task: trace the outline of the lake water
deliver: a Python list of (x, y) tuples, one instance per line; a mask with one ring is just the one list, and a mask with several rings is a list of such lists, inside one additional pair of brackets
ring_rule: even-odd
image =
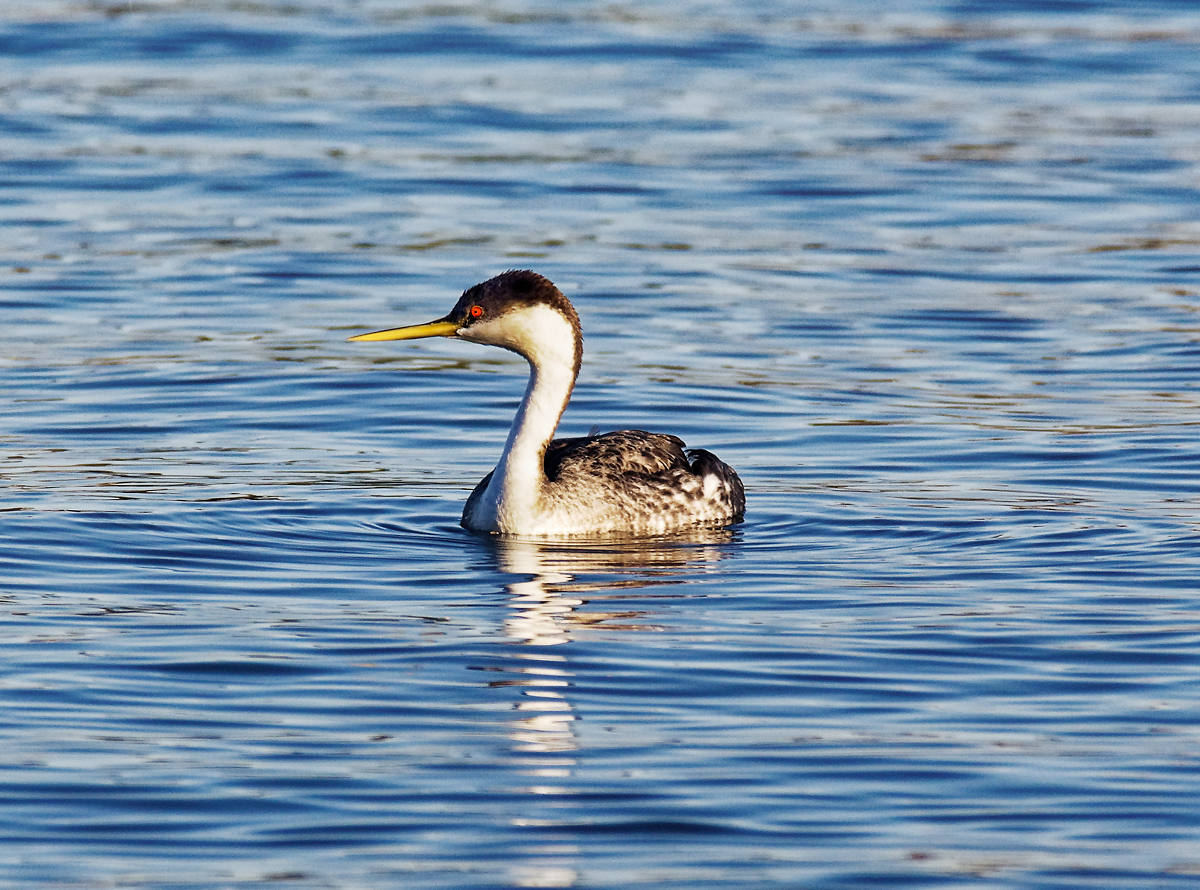
[[(5, 886), (105, 888), (531, 888), (1196, 887), (1200, 867), (1200, 11), (1187, 2), (918, 2), (882, 15), (872, 2), (583, 4), (503, 0), (427, 6), (322, 0), (32, 0), (0, 10), (0, 877)], [(576, 301), (587, 335), (583, 373), (563, 433), (636, 426), (672, 432), (729, 460), (747, 483), (748, 517), (737, 529), (655, 541), (499, 541), (458, 528), (462, 501), (498, 456), (526, 371), (515, 355), (458, 342), (345, 343), (348, 334), (440, 317), (464, 288), (511, 266), (541, 270)]]

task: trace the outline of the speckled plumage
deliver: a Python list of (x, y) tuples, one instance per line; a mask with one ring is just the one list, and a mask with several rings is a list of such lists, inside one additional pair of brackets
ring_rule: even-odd
[(530, 364), (530, 379), (497, 467), (477, 485), (464, 507), (462, 525), (475, 530), (524, 535), (660, 534), (693, 527), (725, 526), (742, 520), (745, 505), (744, 488), (736, 472), (705, 449), (686, 449), (678, 437), (629, 429), (591, 436), (551, 440), (574, 386), (582, 358), (582, 338), (577, 314), (565, 296), (549, 280), (532, 271), (509, 271), (466, 290), (448, 315), (434, 322), (367, 335), (357, 339), (403, 339), (428, 336), (445, 336), (498, 346), (521, 354)]
[[(580, 516), (586, 517), (589, 529), (563, 533), (576, 534), (615, 532), (635, 534), (659, 534), (689, 527), (724, 526), (742, 520), (745, 502), (743, 484), (734, 470), (706, 449), (686, 449), (679, 437), (637, 430), (621, 430), (592, 436), (555, 439), (548, 445), (543, 463), (552, 513), (561, 514), (561, 528), (576, 525)], [(470, 528), (473, 509), (493, 480), (493, 471), (476, 486), (463, 511), (463, 524)]]

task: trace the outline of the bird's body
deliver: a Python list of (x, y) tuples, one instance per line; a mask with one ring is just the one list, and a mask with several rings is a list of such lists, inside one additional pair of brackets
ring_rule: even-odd
[(362, 335), (350, 339), (375, 340), (444, 336), (499, 346), (521, 354), (530, 364), (530, 380), (496, 468), (483, 479), (468, 498), (461, 523), (472, 530), (535, 536), (607, 534), (659, 535), (691, 527), (722, 526), (741, 520), (744, 510), (743, 486), (735, 471), (706, 450), (685, 450), (683, 442), (674, 436), (629, 430), (554, 441), (553, 435), (573, 389), (582, 358), (582, 340), (577, 314), (565, 296), (547, 279), (530, 271), (510, 271), (466, 290), (450, 314), (434, 322)]
[(685, 450), (683, 441), (674, 436), (635, 430), (622, 430), (594, 436), (553, 440), (548, 446), (543, 463), (547, 486), (554, 494), (526, 513), (532, 521), (504, 518), (505, 499), (493, 506), (495, 494), (488, 494), (497, 473), (491, 472), (475, 488), (465, 506), (462, 523), (466, 528), (503, 531), (518, 528), (522, 534), (541, 535), (605, 533), (660, 534), (692, 526), (721, 526), (740, 519), (744, 503), (740, 483), (730, 487), (731, 469), (706, 450)]

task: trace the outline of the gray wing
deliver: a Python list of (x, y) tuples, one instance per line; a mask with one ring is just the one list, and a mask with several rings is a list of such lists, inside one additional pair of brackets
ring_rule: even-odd
[[(651, 433), (639, 430), (622, 430), (601, 435), (555, 440), (547, 449), (545, 468), (549, 481), (564, 481), (568, 487), (621, 495), (616, 498), (626, 510), (650, 510), (662, 514), (676, 512), (682, 515), (681, 526), (694, 516), (707, 517), (725, 524), (743, 519), (745, 505), (744, 487), (736, 472), (713, 454), (703, 449), (685, 449), (683, 441), (672, 435)], [(597, 489), (595, 482), (606, 479)]]
[(651, 433), (640, 430), (621, 430), (598, 435), (554, 440), (547, 448), (544, 463), (547, 478), (553, 481), (565, 475), (582, 474), (614, 477), (632, 474), (654, 476), (674, 470), (691, 471), (691, 467), (681, 439), (672, 435)]

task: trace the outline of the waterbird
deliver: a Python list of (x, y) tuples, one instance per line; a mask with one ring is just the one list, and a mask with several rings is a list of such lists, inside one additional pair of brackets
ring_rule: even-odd
[(577, 312), (563, 293), (548, 279), (531, 270), (510, 270), (466, 289), (448, 314), (434, 321), (357, 335), (351, 341), (403, 340), (441, 336), (501, 347), (526, 358), (530, 369), (528, 384), (497, 465), (474, 489), (464, 507), (461, 524), (471, 530), (522, 536), (568, 536), (606, 534), (659, 535), (696, 527), (721, 527), (741, 521), (745, 507), (744, 486), (734, 470), (707, 450), (686, 448), (679, 437), (634, 429), (562, 439), (552, 439), (574, 388), (582, 360), (582, 332)]

